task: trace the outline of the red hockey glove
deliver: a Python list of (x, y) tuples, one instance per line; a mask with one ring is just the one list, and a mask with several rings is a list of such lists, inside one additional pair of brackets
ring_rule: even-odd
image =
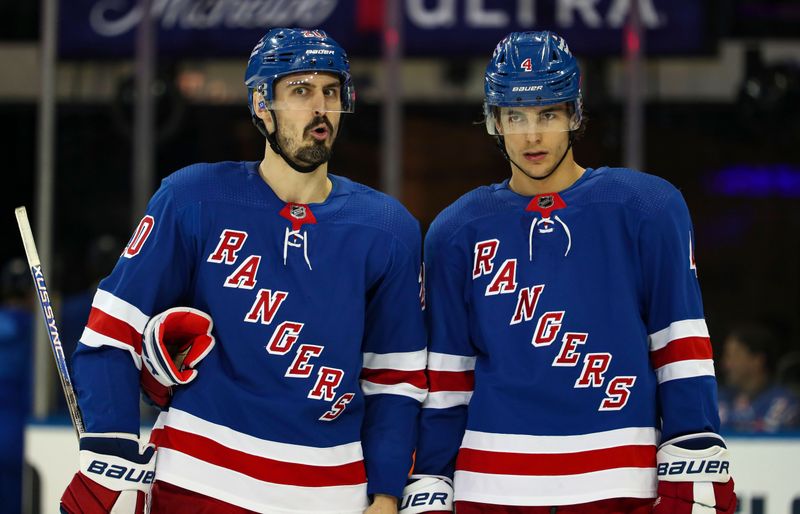
[(80, 440), (80, 470), (75, 475), (62, 496), (60, 507), (62, 513), (71, 514), (140, 514), (144, 512), (146, 496), (149, 492), (155, 477), (155, 448), (148, 445), (141, 451), (136, 435), (119, 433), (99, 434), (82, 434)]
[(211, 333), (213, 323), (210, 316), (201, 311), (186, 307), (177, 307), (165, 311), (151, 318), (144, 329), (142, 349), (143, 364), (141, 379), (142, 388), (149, 398), (160, 407), (164, 408), (169, 403), (173, 386), (189, 384), (197, 375), (196, 365), (213, 349), (215, 341)]
[(737, 500), (734, 491), (734, 482), (729, 473), (729, 464), (727, 448), (721, 437), (712, 433), (700, 433), (675, 438), (662, 444), (657, 453), (658, 495), (653, 510), (653, 514), (732, 514), (736, 511)]
[(400, 503), (398, 514), (416, 514), (446, 512), (453, 512), (453, 489), (452, 482), (448, 477), (432, 475), (411, 475), (408, 483), (404, 489)]

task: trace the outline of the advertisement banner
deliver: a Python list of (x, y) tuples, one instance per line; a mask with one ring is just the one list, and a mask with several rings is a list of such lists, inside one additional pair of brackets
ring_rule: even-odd
[[(217, 0), (151, 0), (151, 16), (157, 31), (158, 54), (163, 57), (245, 57), (268, 27), (323, 28), (353, 55), (377, 55), (380, 51), (382, 7), (385, 3), (399, 1), (403, 3), (405, 52), (411, 56), (481, 56), (490, 54), (497, 42), (510, 31), (553, 30), (563, 35), (577, 54), (585, 56), (618, 55), (622, 54), (623, 26), (634, 3), (638, 2), (641, 21), (646, 31), (644, 49), (649, 55), (706, 53), (714, 42), (708, 33), (708, 3), (693, 0)], [(59, 8), (59, 56), (68, 59), (129, 57), (133, 55), (137, 27), (143, 15), (139, 0), (63, 0)]]

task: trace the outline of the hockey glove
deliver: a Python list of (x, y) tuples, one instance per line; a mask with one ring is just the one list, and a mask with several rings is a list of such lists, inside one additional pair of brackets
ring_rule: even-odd
[(144, 510), (146, 496), (149, 492), (155, 477), (155, 448), (149, 445), (141, 450), (136, 435), (119, 433), (95, 434), (87, 433), (80, 436), (80, 470), (75, 475), (62, 496), (60, 507), (63, 514), (142, 514)]
[(721, 437), (712, 433), (700, 433), (675, 438), (662, 444), (657, 453), (658, 495), (653, 508), (653, 514), (733, 514), (736, 509), (737, 501), (734, 491), (734, 482), (729, 473), (729, 464), (727, 448)]
[(151, 318), (144, 329), (142, 348), (143, 364), (141, 382), (145, 394), (157, 405), (162, 408), (166, 407), (171, 397), (173, 386), (189, 384), (197, 375), (196, 365), (213, 349), (215, 341), (211, 333), (213, 323), (210, 316), (201, 311), (186, 307), (176, 307), (165, 311)]
[(432, 475), (411, 475), (408, 483), (402, 493), (398, 514), (416, 514), (453, 511), (453, 487), (452, 482), (448, 477)]

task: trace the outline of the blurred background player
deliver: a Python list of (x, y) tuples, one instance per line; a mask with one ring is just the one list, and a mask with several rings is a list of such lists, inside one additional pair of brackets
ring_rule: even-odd
[(776, 364), (780, 350), (780, 344), (772, 330), (762, 324), (748, 323), (734, 327), (725, 339), (721, 361), (724, 374), (724, 385), (719, 392), (719, 406), (722, 428), (726, 430), (748, 432), (775, 432), (800, 429), (800, 403), (792, 391), (775, 382)]
[[(245, 77), (252, 120), (267, 139), (263, 161), (192, 165), (165, 178), (111, 275), (99, 284), (88, 323), (73, 359), (76, 388), (87, 429), (81, 440), (81, 468), (62, 497), (61, 509), (67, 512), (140, 512), (154, 474), (151, 512), (188, 513), (296, 512), (393, 513), (411, 463), (418, 409), (425, 394), (425, 334), (419, 298), (420, 234), (417, 222), (395, 199), (328, 172), (327, 163), (344, 113), (353, 111), (354, 94), (345, 50), (320, 30), (272, 29), (259, 41), (250, 57)], [(145, 388), (153, 395), (159, 385), (168, 389), (154, 399), (166, 407), (155, 425), (151, 440), (157, 447), (157, 467), (152, 446), (140, 450), (138, 397), (140, 371)], [(182, 366), (170, 361), (168, 343), (187, 352)]]
[(0, 449), (0, 503), (4, 512), (10, 514), (21, 514), (23, 460), (23, 437), (25, 422), (31, 411), (32, 361), (32, 304), (29, 269), (25, 260), (20, 258), (13, 258), (4, 264), (0, 272), (0, 356)]
[[(665, 180), (626, 168), (583, 168), (574, 161), (572, 147), (584, 128), (579, 68), (564, 39), (551, 32), (512, 33), (497, 45), (485, 73), (485, 125), (510, 163), (511, 179), (471, 191), (443, 211), (432, 224), (425, 241), (427, 308), (430, 335), (428, 364), (430, 392), (423, 407), (415, 473), (453, 479), (457, 513), (643, 513), (706, 512), (733, 513), (736, 506), (724, 442), (720, 436), (713, 362), (696, 274), (690, 216), (681, 194)], [(423, 506), (402, 512), (437, 510)]]

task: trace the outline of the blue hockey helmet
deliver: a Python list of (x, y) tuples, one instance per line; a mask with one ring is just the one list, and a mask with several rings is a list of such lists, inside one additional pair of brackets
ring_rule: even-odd
[(567, 102), (571, 105), (570, 120), (560, 129), (553, 125), (550, 130), (576, 130), (580, 127), (582, 116), (580, 73), (577, 61), (570, 51), (565, 40), (553, 32), (545, 31), (535, 32), (513, 32), (499, 42), (486, 69), (485, 76), (485, 95), (484, 110), (487, 128), (490, 134), (500, 135), (495, 118), (498, 107), (530, 106), (542, 106)]
[(245, 73), (245, 84), (248, 90), (248, 106), (257, 126), (262, 122), (255, 115), (253, 108), (253, 95), (256, 90), (263, 95), (267, 108), (275, 108), (274, 87), (275, 81), (284, 76), (300, 72), (329, 72), (339, 76), (341, 83), (341, 105), (334, 109), (327, 109), (343, 112), (353, 112), (355, 95), (349, 68), (349, 60), (342, 47), (322, 30), (275, 28), (269, 30), (261, 39), (251, 53)]

